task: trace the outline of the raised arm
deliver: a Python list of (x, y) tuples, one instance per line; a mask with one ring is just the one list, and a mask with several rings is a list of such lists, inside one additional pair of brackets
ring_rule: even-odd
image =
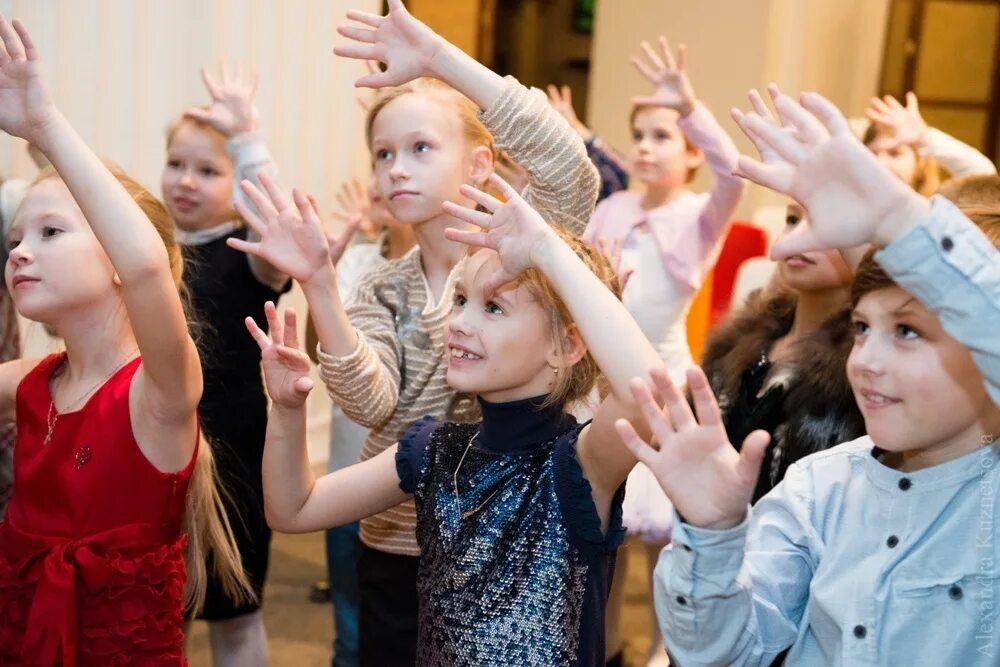
[(389, 0), (389, 13), (384, 17), (357, 11), (348, 12), (348, 17), (360, 25), (340, 26), (339, 33), (355, 42), (336, 47), (334, 52), (342, 56), (384, 62), (388, 68), (383, 72), (369, 73), (357, 81), (355, 85), (377, 87), (400, 85), (422, 76), (434, 77), (447, 83), (476, 103), (482, 111), (482, 121), (493, 133), (498, 149), (506, 151), (528, 174), (529, 182), (525, 197), (536, 208), (543, 212), (550, 223), (562, 225), (574, 233), (581, 234), (597, 200), (599, 180), (580, 138), (560, 114), (551, 108), (544, 93), (526, 88), (511, 77), (503, 78), (463, 52), (409, 14), (400, 0)]
[(306, 399), (313, 386), (308, 357), (299, 349), (295, 311), (287, 308), (280, 319), (273, 303), (264, 305), (271, 336), (264, 333), (251, 318), (246, 318), (246, 326), (260, 347), (266, 387), (272, 402), (268, 423), (262, 469), (266, 519), (272, 528), (289, 533), (311, 532), (349, 523), (393, 507), (406, 499), (408, 495), (401, 491), (394, 456), (396, 448), (391, 448), (364, 462), (315, 479), (308, 457)]
[[(257, 112), (253, 102), (258, 80), (255, 74), (245, 74), (239, 65), (229, 66), (222, 64), (218, 80), (203, 67), (201, 71), (202, 79), (212, 100), (208, 108), (195, 107), (187, 110), (185, 115), (210, 125), (226, 137), (226, 151), (233, 164), (233, 199), (252, 209), (254, 204), (247, 198), (240, 185), (245, 179), (260, 187), (260, 174), (267, 174), (272, 180), (276, 178), (277, 168), (263, 139), (256, 134)], [(277, 291), (281, 290), (288, 281), (288, 274), (277, 269), (257, 256), (249, 254), (248, 259), (251, 270), (258, 281)], [(251, 229), (250, 240), (258, 240)]]
[(138, 381), (140, 399), (153, 417), (154, 422), (193, 425), (196, 407), (201, 395), (201, 370), (196, 348), (188, 333), (187, 323), (171, 272), (166, 248), (157, 231), (137, 204), (103, 163), (89, 148), (53, 104), (44, 85), (37, 48), (23, 25), (16, 20), (13, 26), (0, 17), (0, 34), (4, 47), (0, 53), (0, 127), (9, 133), (24, 138), (38, 147), (50, 161), (67, 186), (108, 256), (122, 284), (124, 302), (143, 361)]
[(494, 175), (490, 182), (508, 199), (503, 205), (492, 196), (465, 185), (462, 193), (493, 214), (466, 209), (451, 203), (446, 204), (447, 212), (482, 228), (482, 232), (448, 229), (445, 234), (453, 240), (497, 250), (502, 264), (502, 270), (487, 282), (487, 292), (509, 282), (526, 269), (534, 268), (542, 272), (566, 304), (581, 338), (610, 384), (610, 393), (598, 409), (595, 419), (581, 434), (578, 446), (581, 466), (592, 486), (599, 511), (605, 516), (613, 494), (635, 463), (635, 458), (623, 445), (614, 430), (615, 419), (624, 418), (639, 421), (640, 417), (629, 387), (629, 380), (635, 376), (647, 377), (651, 371), (663, 371), (662, 361), (621, 302), (556, 233), (510, 186)]

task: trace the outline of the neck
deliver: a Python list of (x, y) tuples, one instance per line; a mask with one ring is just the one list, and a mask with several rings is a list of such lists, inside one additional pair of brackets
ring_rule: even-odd
[(445, 214), (441, 215), (414, 226), (413, 232), (420, 249), (422, 268), (435, 300), (439, 300), (450, 272), (467, 253), (467, 246), (461, 243), (451, 241), (444, 237), (444, 229), (449, 228), (470, 229), (471, 225)]
[(416, 241), (414, 230), (411, 226), (398, 223), (391, 223), (387, 229), (387, 259), (393, 260), (401, 257), (412, 248)]
[(804, 337), (818, 330), (826, 320), (846, 305), (849, 295), (847, 288), (840, 288), (819, 292), (810, 292), (798, 294), (793, 322), (787, 338), (794, 340)]
[(113, 313), (101, 308), (92, 308), (89, 314), (79, 313), (58, 323), (58, 331), (64, 342), (67, 354), (67, 365), (64, 372), (65, 384), (73, 384), (106, 376), (135, 353), (137, 345), (123, 307), (119, 302)]
[(674, 200), (686, 191), (686, 184), (668, 184), (654, 183), (647, 185), (640, 204), (643, 209), (651, 209), (663, 206)]
[(576, 422), (573, 417), (565, 413), (562, 405), (552, 405), (541, 407), (546, 395), (514, 401), (493, 403), (479, 397), (483, 418), (476, 443), (484, 448), (496, 451), (516, 451), (530, 449), (540, 444), (550, 441), (573, 426)]

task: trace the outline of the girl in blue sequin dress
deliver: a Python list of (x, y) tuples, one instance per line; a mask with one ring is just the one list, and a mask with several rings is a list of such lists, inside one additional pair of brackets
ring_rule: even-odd
[[(298, 349), (295, 312), (267, 306), (271, 337), (249, 319), (246, 325), (261, 347), (267, 388), (273, 400), (264, 455), (265, 510), (272, 528), (286, 532), (310, 532), (354, 521), (415, 497), (418, 517), (420, 618), (417, 663), (421, 665), (604, 665), (604, 613), (616, 551), (622, 539), (621, 512), (624, 480), (636, 461), (614, 431), (615, 420), (625, 419), (642, 429), (639, 411), (630, 391), (630, 378), (665, 374), (661, 359), (615, 295), (616, 283), (611, 266), (594, 248), (551, 227), (507, 184), (494, 175), (490, 182), (506, 196), (506, 204), (468, 185), (461, 192), (481, 207), (478, 211), (447, 203), (445, 211), (482, 229), (478, 231), (447, 230), (447, 237), (475, 248), (459, 268), (452, 313), (446, 326), (449, 386), (478, 396), (484, 417), (481, 423), (453, 423), (424, 418), (411, 426), (399, 444), (362, 463), (314, 479), (307, 457), (305, 400), (312, 387), (308, 358)], [(301, 197), (298, 205), (275, 201), (272, 224), (293, 224), (323, 240), (318, 218)], [(579, 425), (566, 409), (587, 395), (602, 372), (606, 380), (605, 396), (591, 422)]]

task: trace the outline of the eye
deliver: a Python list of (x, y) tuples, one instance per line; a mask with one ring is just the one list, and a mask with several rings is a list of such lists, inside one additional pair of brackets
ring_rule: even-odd
[(633, 142), (639, 142), (642, 140), (643, 136), (641, 132), (637, 131), (633, 131), (632, 136), (632, 137)]
[(485, 307), (487, 312), (494, 315), (503, 315), (504, 313), (503, 309), (499, 305), (492, 301), (489, 301)]
[(921, 337), (916, 329), (904, 324), (900, 324), (896, 326), (896, 334), (901, 338), (905, 340), (913, 340)]
[(427, 152), (430, 148), (430, 146), (427, 142), (419, 141), (414, 144), (414, 152), (419, 153)]
[(869, 331), (869, 326), (866, 322), (859, 320), (855, 320), (851, 323), (856, 337), (866, 335)]
[(786, 217), (786, 225), (791, 226), (795, 226), (801, 221), (801, 217), (793, 213), (789, 213)]
[(210, 167), (204, 167), (199, 170), (201, 174), (207, 177), (213, 177), (219, 175), (220, 172), (214, 168)]
[(460, 308), (466, 304), (466, 296), (456, 293), (453, 298), (453, 308)]
[(13, 250), (19, 245), (20, 241), (19, 239), (15, 239), (11, 238), (12, 239), (8, 239), (6, 245), (8, 252)]
[(385, 149), (381, 149), (375, 152), (375, 157), (376, 161), (382, 161), (387, 160), (391, 156), (391, 152)]
[(180, 161), (175, 159), (167, 160), (167, 166), (171, 169), (180, 169), (182, 165)]
[(42, 236), (45, 238), (52, 237), (62, 232), (62, 230), (58, 228), (50, 226), (43, 227)]
[(658, 141), (665, 141), (671, 139), (671, 133), (661, 130), (659, 130), (654, 133), (654, 138)]

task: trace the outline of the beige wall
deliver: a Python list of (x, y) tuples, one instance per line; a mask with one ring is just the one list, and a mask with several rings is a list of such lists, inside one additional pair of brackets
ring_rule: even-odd
[[(53, 97), (84, 138), (99, 154), (112, 158), (159, 195), (159, 178), (164, 160), (164, 130), (188, 105), (207, 102), (197, 68), (224, 58), (242, 61), (260, 72), (258, 99), (261, 131), (268, 141), (285, 185), (301, 185), (316, 196), (324, 213), (332, 210), (335, 185), (367, 170), (368, 158), (361, 130), (362, 118), (352, 81), (364, 71), (361, 63), (332, 56), (336, 25), (343, 21), (348, 7), (380, 12), (381, 0), (68, 0), (0, 0), (0, 14), (23, 19), (39, 45)], [(329, 401), (319, 382), (311, 398), (311, 453), (315, 459), (326, 459)], [(0, 175), (30, 177), (35, 173), (21, 141), (4, 136), (0, 141)], [(26, 324), (23, 339), (27, 355), (44, 354), (55, 347), (38, 324)], [(304, 314), (305, 301), (297, 288), (282, 300)]]
[(406, 5), (409, 11), (451, 42), (473, 56), (478, 54), (480, 10), (480, 0), (409, 0)]
[[(816, 90), (827, 95), (850, 115), (862, 113), (867, 99), (876, 92), (889, 0), (653, 0), (599, 0), (590, 78), (588, 123), (623, 150), (629, 146), (629, 97), (647, 89), (645, 81), (630, 65), (628, 57), (637, 52), (639, 39), (653, 39), (662, 31), (673, 43), (687, 43), (691, 77), (697, 91), (744, 151), (753, 150), (727, 115), (731, 106), (746, 106), (746, 90), (775, 81), (787, 91)], [(754, 188), (741, 209), (746, 216), (759, 205), (779, 200)], [(711, 181), (702, 173), (696, 186), (707, 187)]]

